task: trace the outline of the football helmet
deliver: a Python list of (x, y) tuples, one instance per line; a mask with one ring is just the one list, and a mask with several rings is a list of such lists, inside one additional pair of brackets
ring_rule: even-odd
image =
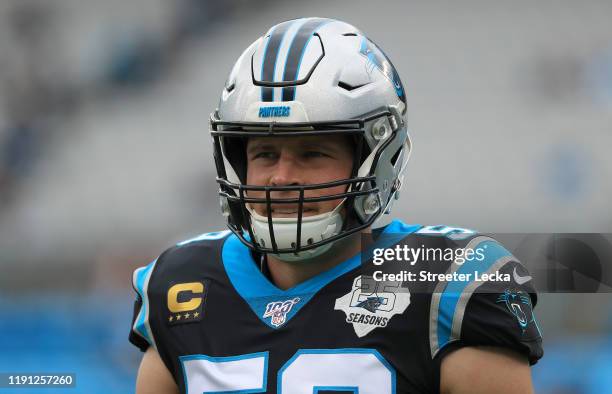
[[(393, 200), (398, 198), (406, 165), (411, 149), (411, 144), (406, 125), (406, 100), (404, 88), (394, 67), (382, 50), (352, 25), (337, 20), (322, 18), (302, 18), (283, 22), (274, 26), (247, 48), (235, 63), (224, 86), (218, 108), (211, 114), (210, 122), (222, 214), (227, 218), (228, 226), (245, 245), (260, 253), (272, 253), (285, 261), (299, 261), (317, 256), (329, 249), (334, 242), (370, 226), (384, 213), (389, 213)], [(317, 184), (283, 185), (250, 185), (246, 183), (246, 139), (253, 136), (271, 138), (291, 136), (319, 136), (323, 138), (330, 135), (350, 135), (355, 142), (352, 175), (347, 179)], [(332, 211), (312, 216), (304, 215), (304, 204), (341, 199), (340, 204)], [(292, 204), (298, 206), (296, 217), (274, 217), (271, 205)], [(309, 191), (339, 186), (345, 186), (345, 192), (309, 198)], [(267, 208), (265, 216), (256, 212), (251, 204), (264, 204)], [(291, 192), (292, 198), (276, 198), (280, 192)], [(266, 197), (248, 196), (250, 191)]]

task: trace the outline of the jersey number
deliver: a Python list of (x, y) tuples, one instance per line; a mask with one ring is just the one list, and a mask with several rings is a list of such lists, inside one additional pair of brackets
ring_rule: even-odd
[[(332, 391), (365, 394), (395, 394), (396, 378), (395, 371), (389, 364), (375, 349), (301, 349), (280, 368), (277, 378), (279, 394), (316, 394), (322, 391)], [(192, 355), (180, 357), (186, 386), (186, 393), (191, 394), (220, 393), (225, 392), (238, 393), (259, 393), (267, 391), (268, 363), (268, 351), (231, 357), (211, 357), (204, 355)]]
[(426, 235), (433, 236), (441, 236), (449, 238), (453, 240), (462, 240), (476, 233), (472, 230), (456, 227), (452, 227), (441, 225), (436, 226), (426, 226), (418, 230), (416, 234)]

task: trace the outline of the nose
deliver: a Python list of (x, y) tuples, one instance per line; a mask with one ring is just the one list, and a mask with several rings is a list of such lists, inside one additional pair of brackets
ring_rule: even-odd
[(285, 149), (281, 150), (279, 158), (277, 162), (270, 180), (271, 186), (284, 186), (299, 185), (301, 184), (300, 171), (295, 155), (291, 152)]

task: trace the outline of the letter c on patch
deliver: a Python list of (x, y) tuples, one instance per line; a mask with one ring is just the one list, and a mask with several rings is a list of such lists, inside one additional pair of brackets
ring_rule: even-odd
[[(174, 285), (168, 290), (167, 299), (168, 309), (174, 313), (190, 311), (199, 307), (202, 302), (202, 297), (196, 297), (195, 294), (202, 294), (204, 290), (204, 285), (200, 282), (192, 282), (190, 283), (183, 283)], [(178, 299), (179, 298), (179, 294), (184, 292), (190, 292), (192, 296), (189, 300), (180, 302)]]

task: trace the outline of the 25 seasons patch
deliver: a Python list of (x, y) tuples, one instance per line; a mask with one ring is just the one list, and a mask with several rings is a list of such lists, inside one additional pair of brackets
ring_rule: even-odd
[(359, 338), (365, 336), (377, 327), (386, 327), (393, 316), (404, 312), (410, 304), (410, 294), (407, 288), (400, 288), (403, 282), (383, 282), (375, 281), (371, 276), (358, 276), (353, 283), (352, 290), (347, 294), (337, 299), (335, 305), (335, 310), (341, 310), (345, 312), (346, 316), (346, 322), (352, 324), (356, 334)]
[(203, 316), (203, 309), (209, 284), (206, 280), (201, 282), (196, 282), (180, 283), (171, 285), (167, 292), (167, 308), (168, 310), (167, 323), (171, 325), (201, 321)]

